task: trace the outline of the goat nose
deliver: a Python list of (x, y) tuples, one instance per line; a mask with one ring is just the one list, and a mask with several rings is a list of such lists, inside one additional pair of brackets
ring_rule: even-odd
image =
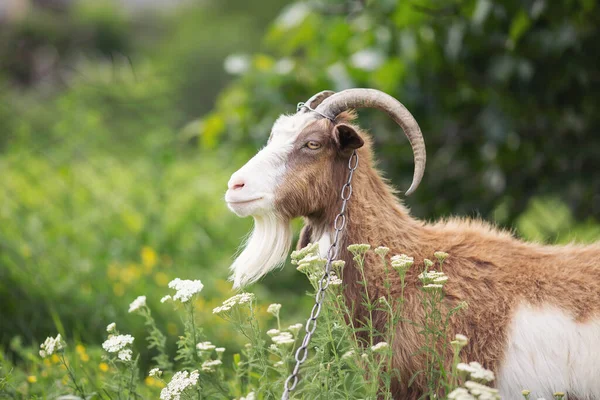
[(231, 179), (228, 184), (228, 188), (231, 190), (238, 190), (242, 189), (245, 185), (244, 181), (240, 178), (234, 178), (236, 179)]

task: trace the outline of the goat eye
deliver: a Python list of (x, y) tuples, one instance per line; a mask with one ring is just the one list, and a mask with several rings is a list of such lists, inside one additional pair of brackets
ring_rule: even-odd
[(321, 143), (314, 141), (308, 141), (305, 146), (312, 150), (315, 150), (320, 148), (321, 147)]

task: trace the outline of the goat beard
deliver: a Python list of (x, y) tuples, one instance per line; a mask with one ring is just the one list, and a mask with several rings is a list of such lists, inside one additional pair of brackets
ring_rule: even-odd
[(269, 272), (279, 267), (283, 266), (291, 246), (292, 234), (291, 224), (289, 220), (285, 220), (273, 214), (254, 216), (254, 230), (249, 234), (244, 247), (230, 268), (232, 274), (230, 278), (234, 283), (234, 288), (240, 288), (255, 282)]

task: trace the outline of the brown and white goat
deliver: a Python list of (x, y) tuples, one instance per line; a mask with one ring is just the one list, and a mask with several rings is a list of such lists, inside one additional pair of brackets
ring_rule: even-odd
[[(267, 146), (231, 177), (226, 197), (230, 209), (240, 216), (254, 216), (255, 227), (243, 250), (232, 266), (234, 285), (240, 287), (255, 281), (284, 261), (291, 244), (290, 220), (301, 215), (306, 221), (297, 247), (319, 241), (322, 252), (328, 248), (334, 219), (340, 207), (340, 191), (346, 179), (348, 159), (353, 150), (357, 150), (361, 162), (353, 178), (353, 194), (348, 207), (348, 226), (342, 237), (340, 257), (350, 265), (351, 255), (345, 250), (348, 244), (365, 243), (388, 246), (393, 254), (404, 253), (414, 257), (416, 265), (423, 265), (423, 260), (439, 250), (451, 254), (443, 266), (450, 279), (444, 287), (446, 301), (450, 307), (466, 300), (468, 308), (455, 316), (450, 323), (451, 333), (463, 333), (472, 339), (462, 355), (466, 360), (480, 362), (497, 373), (497, 385), (504, 398), (518, 399), (523, 388), (531, 390), (533, 398), (544, 396), (550, 399), (554, 391), (564, 391), (572, 399), (600, 399), (600, 245), (546, 246), (524, 242), (481, 221), (464, 219), (453, 219), (431, 224), (414, 219), (396, 197), (394, 192), (374, 167), (370, 137), (353, 124), (354, 114), (350, 110), (363, 107), (379, 108), (385, 111), (401, 126), (411, 142), (415, 156), (415, 175), (410, 191), (417, 187), (424, 171), (425, 148), (419, 127), (408, 111), (395, 99), (379, 91), (368, 89), (351, 89), (335, 94), (326, 90), (314, 96), (295, 115), (282, 115), (274, 124)], [(415, 354), (421, 345), (417, 326), (400, 323), (393, 348), (393, 364), (405, 379), (394, 388), (396, 399), (419, 398), (424, 382), (418, 380), (409, 388), (405, 380), (424, 367), (424, 358)], [(409, 320), (422, 321), (423, 313), (418, 294), (418, 268), (413, 267), (407, 274), (405, 313)], [(375, 299), (385, 294), (384, 272), (373, 255), (365, 265), (370, 293)], [(344, 274), (344, 293), (348, 302), (353, 303), (358, 311), (354, 318), (360, 318), (360, 298), (362, 291), (354, 268), (346, 268)], [(400, 282), (394, 281), (391, 294), (399, 296)]]

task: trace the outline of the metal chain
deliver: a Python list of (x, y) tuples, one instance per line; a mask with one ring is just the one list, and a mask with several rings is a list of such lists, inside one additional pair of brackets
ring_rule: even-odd
[(331, 244), (327, 252), (327, 261), (325, 266), (325, 270), (319, 281), (319, 286), (315, 298), (315, 302), (305, 326), (305, 335), (301, 345), (297, 350), (295, 356), (296, 363), (292, 372), (286, 380), (284, 386), (285, 390), (282, 396), (282, 400), (288, 400), (291, 392), (296, 388), (299, 380), (299, 370), (302, 364), (306, 361), (308, 354), (308, 346), (317, 326), (317, 319), (320, 313), (325, 296), (325, 291), (328, 287), (330, 283), (331, 264), (337, 258), (339, 253), (338, 242), (340, 234), (346, 226), (347, 220), (346, 216), (347, 208), (347, 204), (353, 192), (351, 181), (355, 170), (357, 169), (359, 162), (357, 153), (354, 150), (348, 162), (349, 175), (346, 182), (342, 187), (340, 195), (342, 202), (341, 210), (334, 219), (334, 236)]

